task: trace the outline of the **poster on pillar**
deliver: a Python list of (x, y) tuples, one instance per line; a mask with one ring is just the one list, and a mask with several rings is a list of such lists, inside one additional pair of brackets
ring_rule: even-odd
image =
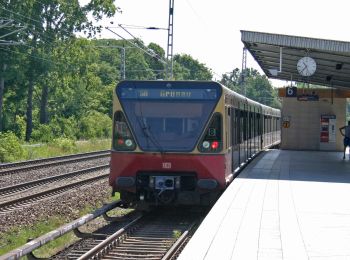
[(320, 139), (321, 147), (320, 145), (321, 150), (335, 149), (336, 137), (336, 116), (334, 115), (321, 115), (320, 122)]

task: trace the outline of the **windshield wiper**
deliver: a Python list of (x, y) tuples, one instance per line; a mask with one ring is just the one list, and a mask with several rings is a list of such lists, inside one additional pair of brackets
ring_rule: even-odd
[(141, 120), (138, 120), (140, 128), (141, 128), (144, 135), (148, 144), (148, 140), (158, 149), (160, 153), (164, 153), (164, 151), (162, 147), (158, 141), (156, 139), (149, 126), (144, 122), (143, 118), (139, 119)]

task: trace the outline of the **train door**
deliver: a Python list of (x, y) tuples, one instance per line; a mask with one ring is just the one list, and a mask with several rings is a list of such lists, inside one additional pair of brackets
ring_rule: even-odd
[(262, 110), (261, 113), (259, 115), (259, 128), (260, 144), (260, 150), (264, 149), (263, 148), (264, 142), (263, 144), (264, 138), (263, 140), (264, 132), (264, 115), (262, 114)]
[(248, 107), (248, 151), (247, 158), (250, 158), (252, 154), (251, 139), (251, 133), (252, 125), (251, 118), (252, 114), (251, 107)]
[(272, 115), (270, 118), (270, 126), (271, 124), (270, 131), (270, 144), (272, 144), (274, 140), (274, 118)]
[[(247, 111), (243, 110), (241, 110), (240, 121), (241, 143), (240, 141), (240, 163), (241, 163), (245, 162), (247, 153), (247, 124), (246, 115)], [(244, 107), (245, 109), (245, 104)]]
[(227, 106), (225, 106), (225, 134), (226, 144), (225, 149), (227, 150), (226, 161), (231, 165), (226, 165), (227, 168), (226, 173), (229, 174), (231, 173), (233, 169), (232, 158), (233, 149), (232, 140), (232, 131), (231, 116), (232, 118), (231, 111), (231, 107)]
[(258, 151), (257, 144), (258, 146), (257, 137), (257, 114), (256, 107), (254, 107), (253, 120), (253, 152), (255, 155)]
[(252, 111), (252, 115), (251, 119), (252, 117), (251, 121), (252, 125), (251, 138), (252, 142), (251, 140), (252, 144), (252, 154), (255, 154), (255, 109), (253, 106)]
[(238, 157), (234, 159), (236, 161), (238, 165), (237, 168), (241, 163), (240, 157), (241, 151), (241, 110), (239, 109), (235, 109), (235, 128), (236, 134), (235, 139), (237, 151), (237, 154), (234, 154)]
[(267, 121), (265, 113), (263, 116), (262, 114), (263, 120), (263, 135), (262, 133), (263, 139), (263, 143), (262, 148), (264, 148), (266, 144), (267, 140), (266, 141), (266, 137)]
[(233, 171), (237, 168), (239, 167), (239, 158), (238, 131), (238, 121), (240, 120), (237, 120), (239, 114), (238, 109), (229, 108), (231, 109), (231, 133), (232, 139), (231, 137), (232, 143), (232, 169)]
[(272, 142), (274, 143), (276, 140), (276, 118), (274, 115), (272, 118), (273, 123), (272, 121)]
[(249, 108), (247, 104), (245, 105), (244, 122), (244, 123), (245, 143), (245, 159), (246, 161), (249, 157)]
[(262, 118), (261, 109), (260, 109), (257, 116), (258, 118), (257, 117), (258, 127), (258, 149), (261, 150), (262, 148)]

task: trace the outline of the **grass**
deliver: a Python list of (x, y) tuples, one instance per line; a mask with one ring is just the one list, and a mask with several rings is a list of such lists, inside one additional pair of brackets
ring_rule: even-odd
[(103, 150), (110, 149), (111, 145), (111, 139), (102, 139), (98, 140), (94, 139), (95, 140), (79, 141), (74, 142), (72, 141), (64, 144), (60, 143), (54, 143), (31, 145), (23, 145), (24, 153), (24, 158), (21, 160), (30, 160), (34, 159), (52, 157), (71, 154), (80, 153), (90, 152), (99, 150)]
[[(64, 216), (55, 216), (48, 219), (43, 219), (35, 223), (31, 227), (15, 228), (5, 233), (0, 236), (0, 256), (27, 243), (28, 239), (32, 238), (36, 238), (69, 222), (73, 220), (66, 219)], [(23, 148), (25, 151), (25, 157), (21, 160), (37, 159), (65, 155), (69, 154), (89, 152), (93, 151), (110, 149), (110, 139), (105, 139), (103, 140), (95, 140), (70, 142), (71, 145), (63, 145), (59, 143), (51, 144), (29, 145), (24, 145)], [(42, 257), (47, 257), (56, 252), (62, 249), (67, 245), (77, 240), (72, 231), (49, 243), (34, 252)], [(95, 209), (90, 206), (82, 209), (79, 213), (80, 217), (93, 211)], [(117, 194), (113, 198), (109, 197), (107, 202), (119, 199), (119, 194)], [(98, 206), (102, 206), (102, 202), (101, 204)]]
[(179, 230), (173, 230), (173, 236), (175, 239), (179, 239), (182, 234), (183, 233)]
[[(29, 239), (33, 239), (45, 234), (57, 228), (72, 221), (74, 221), (63, 216), (54, 216), (47, 219), (43, 219), (35, 223), (29, 227), (19, 228), (17, 227), (5, 233), (0, 236), (0, 256), (9, 252), (14, 249), (19, 247), (27, 243)], [(35, 256), (47, 258), (53, 255), (62, 250), (67, 246), (73, 243), (79, 239), (72, 232), (68, 232), (67, 234), (50, 242), (36, 250), (35, 251)], [(102, 202), (96, 207), (88, 206), (79, 211), (79, 215), (83, 216), (94, 211), (97, 208), (102, 207)], [(119, 199), (119, 195), (118, 193), (113, 197), (106, 198), (108, 203)]]
[[(15, 228), (7, 232), (1, 236), (0, 241), (1, 248), (0, 249), (0, 255), (4, 254), (28, 242), (28, 239), (32, 239), (40, 236), (64, 224), (67, 220), (61, 218), (56, 216), (51, 218), (47, 221), (43, 220), (35, 224), (31, 227), (23, 228)], [(63, 238), (67, 240), (67, 237)]]

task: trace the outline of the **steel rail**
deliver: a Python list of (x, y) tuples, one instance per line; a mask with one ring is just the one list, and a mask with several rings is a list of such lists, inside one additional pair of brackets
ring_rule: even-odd
[[(199, 218), (192, 219), (191, 223), (184, 224), (183, 216), (180, 216), (180, 220), (176, 218), (169, 221), (168, 213), (159, 215), (156, 211), (153, 214), (149, 213), (147, 218), (145, 217), (141, 223), (140, 218), (139, 218), (125, 226), (101, 242), (97, 240), (100, 244), (95, 245), (92, 242), (93, 247), (88, 248), (86, 253), (80, 252), (85, 250), (79, 246), (79, 251), (70, 255), (64, 256), (69, 258), (71, 257), (79, 260), (92, 259), (152, 259), (165, 260), (173, 258), (179, 251), (181, 247), (185, 244), (189, 237), (193, 232), (194, 228), (199, 222)], [(180, 237), (176, 238), (174, 231), (178, 230), (182, 233)]]
[(89, 168), (58, 175), (53, 176), (40, 179), (28, 182), (15, 185), (8, 186), (1, 188), (0, 189), (0, 196), (8, 195), (22, 191), (41, 185), (54, 182), (54, 181), (61, 180), (85, 174), (94, 171), (101, 170), (101, 169), (109, 167), (109, 164), (105, 164), (103, 165)]
[[(75, 155), (65, 156), (42, 159), (29, 161), (25, 161), (7, 165), (0, 165), (0, 175), (15, 173), (19, 171), (26, 170), (30, 170), (35, 169), (64, 164), (72, 162), (76, 162), (85, 160), (90, 159), (96, 159), (102, 157), (104, 157), (110, 155), (110, 153), (106, 151), (102, 151), (98, 152), (90, 153)], [(1, 169), (5, 169), (6, 170), (1, 170)], [(26, 166), (25, 168), (23, 167)]]
[(67, 233), (74, 230), (81, 226), (102, 215), (113, 209), (114, 209), (122, 204), (121, 199), (108, 204), (96, 210), (92, 213), (86, 215), (65, 225), (61, 226), (61, 227), (39, 237), (33, 240), (18, 248), (13, 250), (2, 256), (0, 256), (0, 260), (13, 260), (18, 259), (25, 256), (30, 253), (36, 249), (57, 238), (62, 236)]
[(18, 207), (19, 205), (23, 205), (29, 203), (35, 202), (39, 200), (57, 195), (62, 193), (70, 189), (72, 189), (86, 184), (92, 182), (105, 178), (109, 176), (109, 173), (105, 173), (107, 174), (102, 174), (98, 176), (93, 177), (76, 182), (59, 187), (54, 188), (41, 192), (27, 196), (28, 197), (19, 198), (4, 202), (0, 203), (0, 214), (11, 211), (15, 209), (14, 207)]
[(189, 235), (191, 231), (198, 222), (199, 221), (194, 221), (190, 226), (179, 238), (167, 252), (163, 257), (162, 260), (166, 260), (171, 259), (180, 246), (184, 243), (186, 238), (188, 238)]
[(123, 234), (132, 226), (136, 223), (142, 218), (145, 216), (143, 215), (141, 215), (129, 223), (127, 224), (105, 240), (91, 249), (87, 252), (78, 258), (78, 260), (83, 260), (87, 259), (92, 258), (97, 255), (102, 251), (107, 250), (110, 246), (112, 244)]

